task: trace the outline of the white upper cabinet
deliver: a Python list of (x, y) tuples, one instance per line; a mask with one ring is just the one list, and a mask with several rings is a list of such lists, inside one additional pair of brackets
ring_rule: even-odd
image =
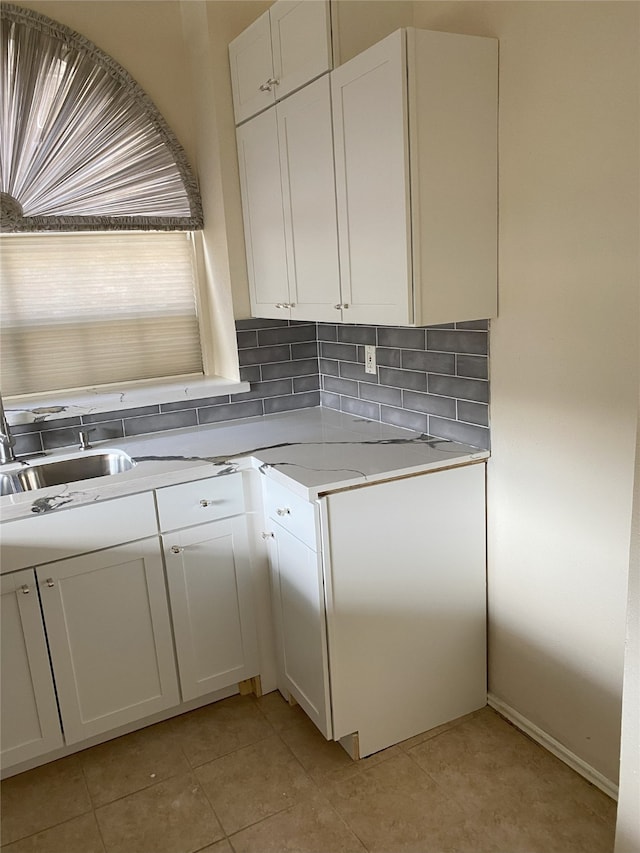
[(237, 129), (239, 164), (250, 294), (253, 316), (269, 318), (332, 321), (340, 320), (340, 287), (329, 78), (324, 76)]
[(229, 50), (235, 119), (239, 124), (327, 71), (331, 68), (331, 36), (329, 6), (328, 0), (280, 0), (230, 43)]
[(411, 29), (399, 30), (331, 73), (335, 151), (336, 185), (343, 301), (350, 306), (342, 315), (345, 322), (396, 325), (424, 325), (495, 317), (497, 304), (497, 126), (498, 43), (495, 39)]
[(410, 279), (410, 183), (407, 120), (405, 39), (403, 31), (399, 31), (336, 70), (332, 77), (336, 177), (342, 286), (346, 306), (344, 320), (353, 323), (402, 325), (411, 322), (410, 291), (407, 286)]

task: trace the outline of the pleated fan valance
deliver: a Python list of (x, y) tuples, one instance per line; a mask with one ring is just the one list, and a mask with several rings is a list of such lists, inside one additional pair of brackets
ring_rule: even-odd
[(0, 119), (0, 185), (1, 231), (9, 232), (152, 229), (157, 230), (192, 230), (202, 227), (202, 208), (198, 188), (181, 146), (148, 95), (117, 62), (80, 34), (38, 13), (5, 3), (0, 8), (1, 42)]

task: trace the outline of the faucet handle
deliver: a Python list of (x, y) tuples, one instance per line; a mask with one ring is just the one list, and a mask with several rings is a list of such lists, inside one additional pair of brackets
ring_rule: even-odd
[(83, 450), (87, 450), (91, 448), (91, 445), (89, 439), (89, 434), (97, 429), (94, 427), (83, 430), (80, 430), (78, 434), (79, 443), (79, 449)]

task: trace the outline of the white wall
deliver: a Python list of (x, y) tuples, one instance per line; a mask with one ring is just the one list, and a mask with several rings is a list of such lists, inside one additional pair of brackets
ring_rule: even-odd
[(615, 853), (636, 853), (640, 848), (640, 823), (639, 819), (640, 805), (640, 418), (637, 433), (633, 527), (630, 554), (629, 593), (623, 700), (622, 739), (620, 771), (620, 788), (618, 806)]
[(501, 50), (500, 191), (500, 316), (491, 331), (492, 457), (489, 467), (489, 559), (490, 691), (534, 723), (609, 780), (617, 781), (623, 652), (638, 384), (638, 5), (625, 3), (524, 3), (499, 13)]

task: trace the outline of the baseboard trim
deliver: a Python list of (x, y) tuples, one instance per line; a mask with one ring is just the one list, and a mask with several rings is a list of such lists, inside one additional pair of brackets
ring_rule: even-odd
[(610, 797), (617, 801), (618, 797), (618, 786), (590, 765), (573, 753), (557, 740), (545, 732), (521, 714), (493, 694), (489, 693), (487, 700), (490, 706), (514, 725)]

